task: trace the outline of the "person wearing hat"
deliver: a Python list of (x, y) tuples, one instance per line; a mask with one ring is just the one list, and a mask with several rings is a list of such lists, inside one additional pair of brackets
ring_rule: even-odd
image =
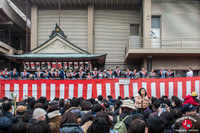
[[(133, 116), (131, 114), (132, 111), (135, 110), (136, 110), (136, 108), (133, 101), (131, 100), (124, 100), (122, 105), (121, 106), (122, 112), (119, 116), (120, 120), (122, 120), (126, 117), (127, 117), (124, 121), (124, 123), (126, 127), (127, 131), (130, 125), (132, 120), (133, 120)], [(117, 117), (116, 115), (113, 119), (113, 128), (114, 126), (117, 122)]]
[(198, 95), (196, 92), (192, 92), (192, 94), (185, 97), (185, 103), (184, 101), (183, 106), (186, 104), (190, 104), (194, 106), (198, 106), (200, 105), (196, 102), (195, 102)]
[(197, 114), (197, 110), (198, 106), (194, 106), (191, 104), (186, 104), (181, 108), (181, 112), (186, 116), (195, 116)]

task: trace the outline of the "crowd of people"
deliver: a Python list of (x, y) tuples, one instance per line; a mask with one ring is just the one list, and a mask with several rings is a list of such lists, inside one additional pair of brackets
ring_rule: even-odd
[[(47, 100), (45, 96), (35, 100), (34, 97), (28, 97), (16, 103), (6, 97), (0, 100), (0, 132), (3, 133), (183, 133), (195, 132), (198, 133), (200, 130), (200, 122), (199, 107), (198, 94), (194, 92), (187, 96), (184, 101), (175, 96), (168, 99), (166, 95), (158, 99), (154, 97), (147, 97), (147, 93), (145, 89), (141, 88), (135, 97), (127, 98), (122, 99), (119, 95), (118, 99), (113, 99), (110, 95), (105, 98), (100, 94), (97, 98), (85, 99), (83, 97), (68, 99), (63, 99), (55, 98), (51, 101)], [(12, 107), (13, 104), (17, 106)]]
[[(9, 72), (6, 67), (3, 72), (1, 69), (0, 72), (0, 79), (18, 79), (19, 75), (21, 77), (21, 79), (101, 79), (105, 78), (109, 79), (114, 78), (128, 78), (132, 79), (143, 78), (158, 78), (156, 77), (163, 78), (173, 78), (174, 76), (174, 72), (170, 70), (171, 69), (165, 70), (163, 66), (160, 71), (157, 72), (159, 73), (154, 72), (154, 69), (151, 70), (151, 72), (146, 71), (145, 68), (142, 68), (141, 71), (137, 71), (135, 68), (132, 72), (128, 67), (127, 72), (123, 73), (122, 72), (118, 66), (117, 65), (116, 70), (112, 70), (110, 67), (108, 70), (97, 70), (97, 68), (94, 68), (94, 71), (83, 71), (83, 69), (76, 70), (72, 70), (60, 69), (62, 70), (51, 68), (51, 70), (50, 71), (46, 70), (42, 71), (39, 69), (33, 74), (29, 73), (25, 68), (21, 74), (14, 68), (11, 72), (11, 69)], [(189, 70), (186, 75), (188, 77), (193, 77), (193, 73), (192, 68), (189, 68)]]

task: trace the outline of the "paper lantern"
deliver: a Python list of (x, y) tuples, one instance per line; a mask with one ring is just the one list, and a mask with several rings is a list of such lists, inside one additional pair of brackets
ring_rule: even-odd
[(78, 69), (78, 62), (74, 62), (74, 69)]
[(84, 69), (84, 62), (79, 62), (79, 65), (81, 69)]
[(52, 68), (56, 68), (56, 62), (52, 62)]
[(62, 67), (62, 62), (58, 62), (58, 69), (61, 69)]
[(51, 69), (51, 62), (47, 62), (47, 69)]
[(73, 69), (73, 62), (69, 62), (68, 64), (68, 68), (71, 69)]
[(40, 69), (40, 62), (36, 62), (36, 69)]
[(31, 69), (35, 69), (35, 62), (31, 62)]
[(27, 70), (31, 69), (30, 68), (30, 66), (29, 62), (25, 62), (24, 64), (24, 68)]
[(46, 65), (45, 62), (41, 62), (41, 67), (42, 69), (46, 69)]
[(63, 68), (66, 69), (67, 69), (67, 62), (63, 62)]

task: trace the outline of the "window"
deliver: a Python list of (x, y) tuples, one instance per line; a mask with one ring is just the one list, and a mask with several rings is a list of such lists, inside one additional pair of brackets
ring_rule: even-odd
[(160, 28), (160, 17), (156, 17), (152, 16), (151, 23), (151, 28)]
[(139, 36), (139, 24), (130, 24), (130, 35)]

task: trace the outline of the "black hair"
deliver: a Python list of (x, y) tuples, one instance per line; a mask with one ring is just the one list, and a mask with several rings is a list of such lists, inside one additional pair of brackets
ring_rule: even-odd
[(96, 99), (92, 98), (90, 100), (92, 104), (95, 104), (95, 100)]
[(11, 128), (10, 133), (26, 133), (27, 131), (26, 123), (24, 122), (20, 122), (13, 124)]
[(2, 100), (4, 101), (9, 100), (7, 97), (3, 97)]
[(28, 109), (28, 110), (24, 112), (23, 119), (22, 118), (23, 122), (24, 122), (28, 123), (30, 119), (31, 119), (33, 114), (33, 110), (32, 109)]
[(171, 112), (163, 112), (160, 116), (166, 120), (166, 123), (168, 127), (172, 127), (170, 126), (173, 125), (175, 122), (173, 115)]
[(156, 100), (158, 99), (154, 100), (153, 105), (157, 110), (159, 108), (161, 103), (160, 100)]
[(139, 92), (138, 92), (141, 97), (141, 91), (144, 90), (145, 90), (145, 95), (146, 97), (147, 93), (145, 89), (146, 88), (140, 88)]
[(82, 101), (80, 105), (80, 106), (82, 110), (83, 111), (87, 110), (88, 112), (91, 108), (91, 104), (87, 102), (83, 101)]
[(103, 108), (100, 104), (96, 103), (98, 104), (94, 104), (91, 109), (92, 112), (98, 112), (102, 110)]
[(119, 107), (123, 104), (122, 101), (118, 100), (115, 102), (116, 109), (121, 108)]
[(132, 116), (132, 120), (139, 119), (144, 121), (145, 123), (146, 121), (146, 120), (144, 116), (144, 115), (137, 113), (139, 114), (136, 114)]
[(50, 106), (49, 111), (48, 109), (48, 113), (52, 112), (56, 110), (59, 110), (58, 104), (57, 106), (55, 103), (51, 103)]
[(2, 104), (2, 109), (5, 111), (9, 111), (10, 110), (12, 106), (11, 102), (7, 100), (8, 101), (4, 101)]
[(122, 97), (120, 96), (118, 96), (118, 100), (122, 100)]
[(49, 106), (49, 104), (50, 103), (47, 102), (43, 103), (43, 106), (44, 110), (47, 110)]
[(38, 102), (43, 103), (45, 103), (47, 100), (47, 98), (43, 96), (41, 96), (38, 100)]
[(116, 66), (116, 69), (120, 67), (118, 66)]
[(163, 103), (166, 103), (169, 108), (171, 105), (171, 103), (169, 99), (165, 99), (164, 98)]
[(36, 100), (31, 100), (29, 104), (29, 106), (32, 110), (37, 102)]
[(177, 97), (172, 98), (172, 101), (175, 102), (176, 106), (181, 106), (181, 100)]
[(102, 101), (103, 100), (103, 96), (101, 95), (99, 95), (98, 98), (99, 101)]
[(110, 129), (110, 127), (108, 123), (104, 117), (100, 117), (96, 119), (95, 120), (88, 129), (87, 132), (88, 133), (109, 133)]
[(139, 119), (136, 119), (132, 121), (128, 130), (128, 133), (145, 133), (145, 130), (146, 124), (143, 120)]
[(83, 97), (79, 97), (78, 99), (79, 101), (83, 101), (85, 99)]
[(147, 122), (149, 133), (163, 133), (166, 126), (164, 125), (166, 125), (165, 121), (162, 117), (156, 116), (152, 116), (151, 118), (150, 116), (147, 120)]
[(28, 133), (51, 133), (50, 126), (44, 121), (35, 121), (37, 122), (33, 122), (32, 125), (31, 123), (28, 129)]
[(110, 95), (108, 95), (107, 98), (110, 99), (113, 97)]
[(59, 98), (57, 97), (54, 98), (55, 101), (59, 101)]
[(80, 101), (76, 99), (72, 99), (70, 102), (72, 107), (78, 107), (80, 105)]
[(64, 99), (60, 99), (59, 104), (60, 107), (64, 107), (65, 103), (65, 100)]
[(80, 126), (84, 125), (86, 122), (90, 121), (94, 121), (95, 119), (95, 117), (91, 114), (87, 113), (87, 115), (86, 113), (81, 121)]

